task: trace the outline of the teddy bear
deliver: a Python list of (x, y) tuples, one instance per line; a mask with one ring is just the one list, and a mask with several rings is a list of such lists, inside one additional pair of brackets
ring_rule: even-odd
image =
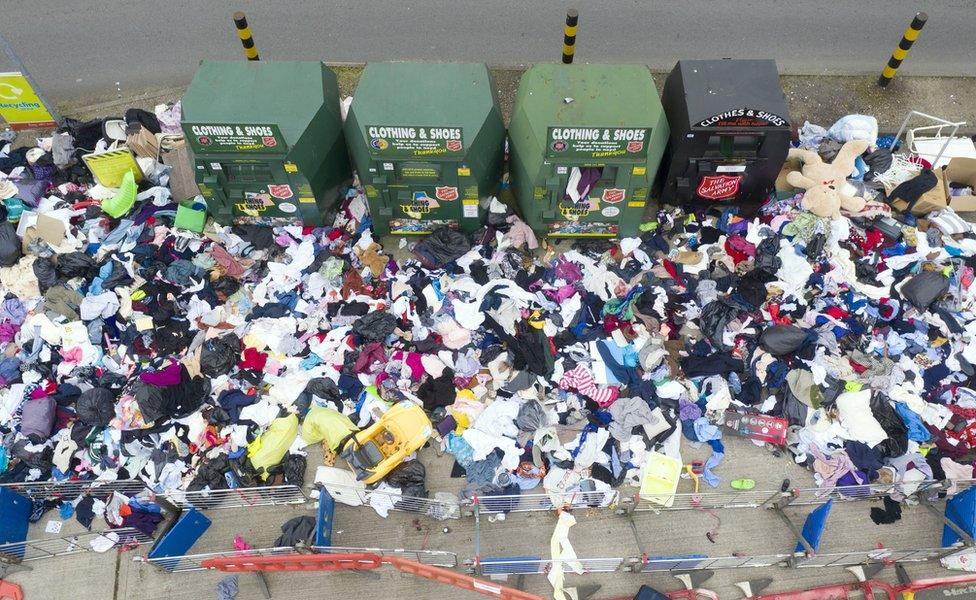
[(795, 148), (789, 150), (788, 159), (798, 159), (801, 164), (801, 171), (791, 171), (786, 178), (787, 182), (794, 187), (806, 190), (802, 202), (803, 209), (821, 217), (832, 218), (841, 216), (841, 208), (850, 213), (857, 213), (864, 209), (867, 201), (849, 192), (854, 188), (845, 179), (855, 170), (855, 159), (866, 151), (870, 142), (863, 140), (852, 140), (845, 143), (831, 163), (825, 163), (816, 152)]

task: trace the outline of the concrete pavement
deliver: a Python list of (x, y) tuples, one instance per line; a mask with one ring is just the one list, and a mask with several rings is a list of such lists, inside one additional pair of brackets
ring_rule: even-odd
[[(673, 511), (636, 513), (632, 530), (626, 518), (605, 510), (576, 510), (577, 524), (569, 533), (580, 558), (610, 558), (691, 554), (712, 556), (788, 554), (794, 543), (786, 526), (772, 513), (763, 509), (741, 508), (712, 511)], [(135, 559), (149, 549), (145, 547), (125, 553), (85, 554), (28, 563), (36, 570), (10, 576), (24, 587), (26, 599), (150, 599), (196, 600), (214, 597), (214, 586), (225, 574), (210, 572), (167, 573)], [(456, 553), (461, 561), (475, 557), (475, 532), (473, 519), (435, 521), (415, 514), (392, 511), (385, 520), (368, 507), (337, 506), (333, 542), (336, 546), (447, 550)], [(310, 598), (477, 598), (482, 596), (454, 590), (384, 568), (378, 576), (344, 573), (271, 574), (267, 577), (274, 600), (296, 600)], [(902, 521), (892, 525), (874, 525), (868, 517), (870, 501), (835, 503), (821, 549), (822, 554), (872, 550), (880, 544), (896, 550), (939, 546), (941, 527), (937, 519), (921, 507), (905, 507)], [(231, 550), (234, 536), (240, 535), (255, 547), (271, 547), (282, 523), (295, 516), (314, 514), (309, 506), (209, 510), (213, 525), (192, 550), (193, 554)], [(500, 521), (481, 520), (481, 557), (533, 555), (546, 558), (556, 517), (549, 513), (515, 513)], [(812, 486), (810, 473), (797, 467), (785, 456), (778, 457), (744, 439), (726, 436), (727, 459), (716, 471), (724, 479), (720, 490), (728, 489), (728, 481), (740, 476), (757, 479), (759, 489), (775, 489), (784, 476), (800, 487)], [(740, 598), (733, 582), (762, 577), (774, 577), (773, 590), (785, 590), (850, 580), (850, 575), (838, 567), (792, 569), (771, 567), (719, 570), (706, 586), (724, 598)], [(569, 577), (570, 583), (602, 585), (595, 598), (629, 597), (645, 582), (666, 591), (680, 587), (667, 573), (614, 572)], [(428, 447), (419, 456), (428, 467), (428, 487), (432, 491), (460, 489), (464, 480), (450, 479), (448, 459), (438, 458)], [(525, 590), (549, 598), (552, 592), (544, 575), (526, 575), (523, 582)], [(908, 563), (907, 569), (915, 578), (950, 574), (935, 563)], [(264, 598), (253, 575), (240, 575), (240, 600)], [(786, 512), (798, 526), (812, 506), (789, 508)], [(697, 450), (683, 442), (683, 457), (688, 460), (708, 450)], [(322, 456), (313, 450), (310, 454), (308, 481)], [(682, 481), (678, 491), (691, 492), (691, 481)], [(72, 573), (73, 584), (67, 584), (61, 573)], [(892, 581), (893, 569), (887, 569), (881, 576)], [(704, 534), (718, 530), (711, 543)], [(32, 536), (43, 536), (38, 527)]]
[(758, 0), (661, 2), (625, 0), (577, 0), (569, 4), (504, 0), (458, 3), (453, 0), (356, 1), (254, 0), (196, 2), (191, 0), (109, 0), (98, 3), (65, 3), (59, 0), (6, 0), (0, 7), (0, 29), (54, 100), (92, 101), (116, 98), (116, 81), (125, 96), (147, 88), (187, 84), (200, 59), (242, 59), (242, 51), (230, 18), (235, 9), (247, 13), (260, 54), (265, 59), (315, 59), (337, 62), (397, 60), (470, 61), (509, 66), (560, 59), (564, 10), (573, 5), (581, 12), (576, 60), (588, 62), (641, 62), (660, 70), (670, 69), (678, 58), (775, 58), (787, 74), (878, 74), (917, 10), (928, 7), (930, 19), (901, 70), (903, 74), (976, 76), (976, 45), (970, 43), (976, 16), (970, 0), (948, 0), (929, 7), (905, 0), (864, 0), (854, 3), (811, 3)]

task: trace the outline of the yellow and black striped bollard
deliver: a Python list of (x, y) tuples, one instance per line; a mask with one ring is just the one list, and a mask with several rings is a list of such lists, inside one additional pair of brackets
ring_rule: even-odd
[(570, 8), (567, 12), (566, 21), (564, 29), (564, 40), (562, 56), (562, 64), (572, 64), (574, 57), (578, 18), (578, 11)]
[(250, 61), (256, 61), (260, 60), (251, 32), (244, 14), (240, 11), (233, 14), (233, 19), (244, 50), (245, 57)]
[(897, 70), (905, 58), (927, 20), (927, 14), (923, 12), (919, 12), (915, 16), (912, 22), (905, 31), (901, 40), (898, 46), (893, 52), (878, 81), (879, 87), (885, 87), (891, 82), (895, 75)]

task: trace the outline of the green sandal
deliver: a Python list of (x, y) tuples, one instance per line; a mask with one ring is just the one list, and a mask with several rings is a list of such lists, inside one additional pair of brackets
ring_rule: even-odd
[(753, 489), (757, 483), (751, 479), (737, 479), (732, 481), (731, 482), (731, 487), (736, 490), (744, 491)]

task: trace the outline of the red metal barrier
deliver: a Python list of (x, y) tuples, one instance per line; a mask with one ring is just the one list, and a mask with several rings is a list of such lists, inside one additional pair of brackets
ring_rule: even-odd
[(292, 554), (273, 556), (225, 556), (206, 559), (200, 564), (205, 568), (211, 568), (225, 572), (298, 572), (376, 569), (384, 563), (389, 564), (402, 572), (429, 579), (433, 581), (504, 600), (544, 600), (540, 596), (499, 585), (439, 567), (432, 566), (394, 556), (383, 556), (367, 553), (350, 553), (348, 554)]

